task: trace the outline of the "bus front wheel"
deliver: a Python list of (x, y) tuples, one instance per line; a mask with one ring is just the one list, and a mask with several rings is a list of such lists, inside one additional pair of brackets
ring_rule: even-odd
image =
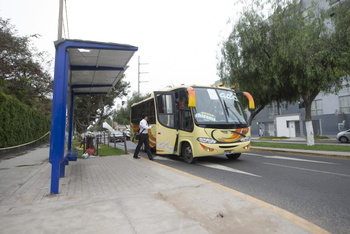
[(192, 153), (192, 149), (189, 143), (184, 143), (182, 146), (182, 156), (185, 162), (191, 164), (196, 162), (196, 158), (194, 158)]
[(233, 159), (231, 160), (238, 159), (241, 155), (241, 153), (237, 153), (235, 154), (228, 154), (226, 155), (228, 159)]

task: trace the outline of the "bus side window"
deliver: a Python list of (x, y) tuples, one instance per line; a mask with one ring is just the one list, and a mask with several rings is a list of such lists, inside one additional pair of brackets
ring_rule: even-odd
[(187, 94), (185, 90), (186, 89), (183, 89), (179, 91), (179, 109), (188, 109), (187, 103), (188, 105), (188, 99)]
[(193, 131), (193, 126), (194, 128), (192, 116), (190, 110), (181, 110), (179, 115), (180, 119), (180, 129), (183, 130), (191, 132)]
[(174, 128), (174, 115), (172, 105), (173, 105), (173, 101), (171, 95), (161, 95), (157, 96), (157, 102), (159, 122), (164, 125), (169, 127)]
[(155, 115), (155, 111), (154, 100), (152, 99), (153, 100), (149, 100), (147, 104), (147, 112), (145, 112), (149, 115), (148, 124), (155, 124), (156, 122)]
[(157, 96), (157, 103), (158, 109), (158, 113), (163, 114), (164, 112), (164, 104), (162, 98), (162, 96)]

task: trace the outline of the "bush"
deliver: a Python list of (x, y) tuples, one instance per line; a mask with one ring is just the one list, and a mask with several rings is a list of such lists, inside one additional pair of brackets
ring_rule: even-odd
[[(0, 92), (0, 148), (10, 147), (23, 144), (34, 141), (40, 138), (46, 134), (50, 129), (50, 121), (48, 117), (44, 116), (40, 113), (21, 103), (20, 101), (13, 97)], [(42, 139), (47, 140), (49, 139), (49, 135)]]

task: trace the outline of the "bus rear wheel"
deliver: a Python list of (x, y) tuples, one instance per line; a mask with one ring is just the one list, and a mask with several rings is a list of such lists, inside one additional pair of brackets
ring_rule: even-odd
[(234, 154), (228, 154), (226, 155), (228, 159), (234, 160), (237, 159), (241, 156), (241, 153), (238, 153)]
[(183, 160), (187, 163), (191, 164), (195, 163), (197, 159), (193, 157), (192, 150), (192, 149), (189, 143), (184, 143), (182, 146), (181, 152), (182, 154)]

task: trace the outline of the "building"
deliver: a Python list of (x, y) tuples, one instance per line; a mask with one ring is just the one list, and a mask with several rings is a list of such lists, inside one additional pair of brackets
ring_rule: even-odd
[[(252, 123), (252, 135), (258, 135), (260, 127), (263, 131), (265, 136), (306, 137), (305, 126), (305, 109), (301, 103), (290, 104), (284, 103), (273, 103), (261, 111), (254, 119)], [(346, 88), (343, 88), (337, 95), (333, 94), (322, 93), (317, 96), (312, 104), (312, 120), (315, 136), (325, 136), (334, 137), (340, 130), (350, 129), (350, 87)]]

